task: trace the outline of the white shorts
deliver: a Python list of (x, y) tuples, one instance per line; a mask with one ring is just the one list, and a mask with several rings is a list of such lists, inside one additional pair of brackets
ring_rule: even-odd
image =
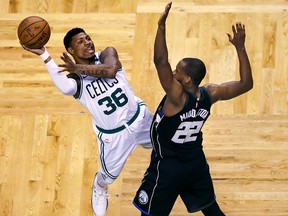
[(132, 124), (126, 127), (122, 130), (118, 132), (112, 133), (103, 131), (93, 125), (94, 130), (97, 135), (99, 158), (101, 166), (99, 171), (107, 184), (111, 184), (120, 174), (128, 157), (135, 149), (137, 145), (143, 145), (146, 149), (148, 146), (152, 148), (150, 136), (150, 128), (153, 118), (152, 114), (144, 103), (141, 104), (139, 114)]

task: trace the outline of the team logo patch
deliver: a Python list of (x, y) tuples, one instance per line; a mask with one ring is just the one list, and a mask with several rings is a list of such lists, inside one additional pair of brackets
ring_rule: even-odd
[(149, 199), (147, 193), (143, 190), (142, 189), (139, 193), (138, 199), (140, 204), (145, 205), (148, 201)]

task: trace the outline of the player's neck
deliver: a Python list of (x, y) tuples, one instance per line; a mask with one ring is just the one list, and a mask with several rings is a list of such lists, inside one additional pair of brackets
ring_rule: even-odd
[(199, 90), (198, 86), (192, 85), (187, 85), (189, 86), (185, 86), (185, 90), (190, 93), (196, 95), (198, 94)]

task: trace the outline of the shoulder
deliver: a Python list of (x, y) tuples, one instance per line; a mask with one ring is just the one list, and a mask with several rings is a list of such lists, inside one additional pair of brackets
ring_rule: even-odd
[(107, 47), (103, 50), (112, 51), (116, 51), (116, 48), (112, 46), (109, 46)]
[(202, 93), (205, 97), (207, 94), (210, 98), (211, 97), (210, 92), (205, 86), (201, 86), (200, 88), (199, 86), (199, 89), (201, 93), (202, 96)]
[(119, 60), (118, 54), (116, 49), (114, 47), (110, 46), (108, 47), (107, 47), (103, 50), (98, 53), (100, 53), (99, 57), (102, 63), (103, 62), (105, 62), (103, 61), (107, 58), (115, 58)]
[(211, 102), (212, 104), (218, 101), (219, 100), (220, 100), (218, 92), (220, 91), (220, 85), (212, 83), (207, 83), (209, 84), (205, 84), (202, 88), (207, 90), (207, 91), (210, 96)]
[(106, 47), (103, 51), (102, 49), (101, 54), (102, 55), (117, 54), (117, 50), (113, 47), (111, 46)]

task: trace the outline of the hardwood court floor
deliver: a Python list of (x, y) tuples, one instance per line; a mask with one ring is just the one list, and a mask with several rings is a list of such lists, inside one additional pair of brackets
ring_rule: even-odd
[[(94, 134), (91, 128), (90, 118), (87, 114), (77, 115), (1, 115), (0, 123), (0, 216), (34, 215), (77, 216), (92, 215), (90, 201), (92, 180), (99, 164), (97, 157), (97, 145)], [(284, 116), (249, 116), (211, 116), (204, 128), (204, 147), (210, 166), (218, 202), (225, 213), (230, 216), (288, 216), (288, 144), (288, 119)], [(111, 197), (107, 216), (134, 216), (139, 214), (131, 203), (149, 161), (150, 151), (142, 148), (138, 147), (129, 158), (121, 176), (110, 188), (109, 193)], [(184, 216), (188, 215), (182, 202), (178, 200), (170, 216)], [(197, 212), (196, 216), (203, 215)]]

